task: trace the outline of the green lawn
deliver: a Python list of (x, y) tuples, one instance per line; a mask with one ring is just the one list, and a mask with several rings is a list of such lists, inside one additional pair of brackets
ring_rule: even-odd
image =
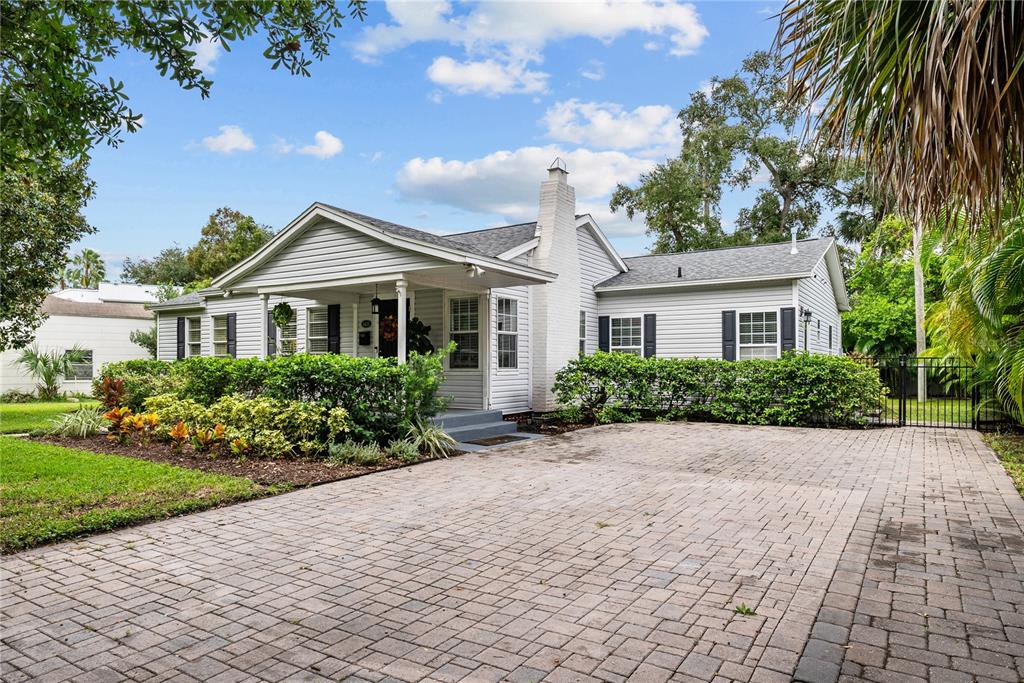
[(996, 453), (1019, 493), (1024, 497), (1024, 436), (1018, 435), (990, 434), (983, 437), (986, 442)]
[(253, 498), (278, 491), (243, 478), (219, 475), (142, 460), (61, 447), (13, 437), (0, 437), (0, 550), (8, 552), (65, 539)]
[[(935, 424), (965, 424), (970, 425), (972, 421), (971, 408), (971, 402), (966, 399), (930, 399), (923, 404), (918, 403), (916, 399), (908, 398), (906, 405), (906, 420), (908, 424), (930, 423)], [(899, 416), (899, 400), (895, 398), (888, 398), (886, 408), (886, 420), (892, 422), (898, 421)]]
[(96, 407), (100, 404), (96, 401), (55, 401), (51, 402), (7, 403), (0, 404), (0, 434), (22, 433), (31, 431), (35, 429), (45, 429), (49, 427), (51, 419), (61, 413), (77, 409), (82, 406)]

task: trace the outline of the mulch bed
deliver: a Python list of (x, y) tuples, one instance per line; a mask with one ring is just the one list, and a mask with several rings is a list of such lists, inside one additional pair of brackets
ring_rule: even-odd
[(330, 482), (403, 466), (402, 462), (396, 459), (388, 459), (382, 465), (371, 467), (341, 464), (322, 459), (293, 457), (276, 459), (251, 458), (239, 459), (229, 454), (199, 454), (186, 447), (180, 452), (176, 452), (169, 444), (154, 442), (144, 446), (132, 444), (121, 444), (100, 435), (81, 439), (68, 437), (47, 436), (37, 439), (55, 445), (148, 460), (212, 473), (244, 477), (263, 485), (286, 485), (302, 487)]

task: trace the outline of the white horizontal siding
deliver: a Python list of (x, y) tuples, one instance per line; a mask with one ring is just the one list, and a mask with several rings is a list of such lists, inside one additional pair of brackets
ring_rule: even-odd
[[(41, 351), (66, 351), (76, 346), (93, 353), (93, 376), (97, 375), (104, 364), (117, 361), (150, 358), (148, 351), (132, 342), (129, 337), (134, 330), (150, 330), (154, 321), (142, 319), (51, 315), (37, 329), (33, 343)], [(34, 390), (36, 383), (17, 363), (20, 350), (13, 350), (0, 353), (0, 391), (15, 389), (26, 391)], [(64, 391), (91, 393), (91, 380), (65, 380), (60, 383)]]
[(722, 310), (746, 311), (775, 310), (793, 305), (793, 290), (790, 281), (780, 285), (752, 286), (728, 288), (673, 290), (642, 290), (630, 292), (600, 293), (598, 299), (599, 315), (615, 317), (626, 316), (641, 316), (646, 313), (656, 314), (657, 332), (656, 348), (658, 357), (697, 357), (718, 358), (722, 357)]
[[(502, 410), (506, 413), (524, 412), (530, 409), (531, 388), (530, 383), (530, 368), (529, 288), (525, 286), (505, 288), (491, 290), (490, 321), (490, 342), (489, 346), (491, 374), (490, 389), (490, 408)], [(499, 298), (517, 300), (517, 354), (518, 368), (498, 368), (497, 345), (497, 324), (496, 320), (497, 302)]]
[[(826, 262), (823, 258), (815, 268), (812, 277), (799, 280), (798, 287), (799, 304), (812, 312), (810, 323), (807, 326), (807, 345), (810, 352), (814, 353), (835, 355), (841, 353), (841, 321)], [(798, 320), (797, 333), (801, 347), (803, 346), (804, 324)], [(833, 326), (832, 343), (830, 348), (828, 334), (829, 326)]]
[(581, 309), (586, 312), (586, 353), (592, 353), (598, 349), (598, 299), (593, 286), (620, 272), (594, 237), (588, 228), (580, 227), (577, 232), (580, 261), (580, 282), (581, 290), (580, 299)]
[(309, 227), (261, 265), (233, 285), (240, 288), (278, 283), (298, 284), (416, 269), (440, 265), (442, 260), (393, 246), (351, 228), (328, 221), (323, 221)]

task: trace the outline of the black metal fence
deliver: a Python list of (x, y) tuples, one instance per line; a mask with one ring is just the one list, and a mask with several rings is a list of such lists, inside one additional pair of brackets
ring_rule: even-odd
[(866, 361), (878, 368), (887, 396), (881, 401), (873, 421), (880, 426), (907, 426), (961, 428), (989, 430), (1008, 423), (1008, 419), (995, 399), (991, 387), (981, 380), (972, 365), (946, 359), (901, 356), (890, 358), (871, 358)]

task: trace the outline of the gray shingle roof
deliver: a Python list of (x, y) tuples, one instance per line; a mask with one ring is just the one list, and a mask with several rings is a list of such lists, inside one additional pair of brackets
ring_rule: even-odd
[(457, 245), (462, 248), (467, 248), (489, 256), (497, 256), (534, 239), (536, 228), (536, 222), (525, 223), (460, 233), (445, 235), (444, 239)]
[(42, 305), (42, 311), (50, 315), (142, 319), (150, 319), (154, 316), (146, 309), (145, 305), (140, 303), (112, 302), (78, 301), (66, 299), (48, 294)]
[(171, 308), (180, 308), (189, 306), (200, 307), (204, 305), (202, 295), (198, 292), (192, 292), (178, 297), (147, 306), (152, 309)]
[(619, 287), (639, 287), (664, 284), (674, 285), (721, 280), (768, 278), (786, 275), (809, 275), (832, 242), (832, 238), (812, 238), (798, 241), (798, 254), (790, 254), (791, 242), (623, 258), (630, 270), (598, 283), (596, 288)]
[(398, 236), (417, 240), (438, 246), (468, 251), (480, 255), (493, 257), (528, 241), (533, 238), (536, 223), (526, 223), (448, 235), (438, 235), (369, 216), (331, 205), (323, 204), (330, 209), (388, 233)]

